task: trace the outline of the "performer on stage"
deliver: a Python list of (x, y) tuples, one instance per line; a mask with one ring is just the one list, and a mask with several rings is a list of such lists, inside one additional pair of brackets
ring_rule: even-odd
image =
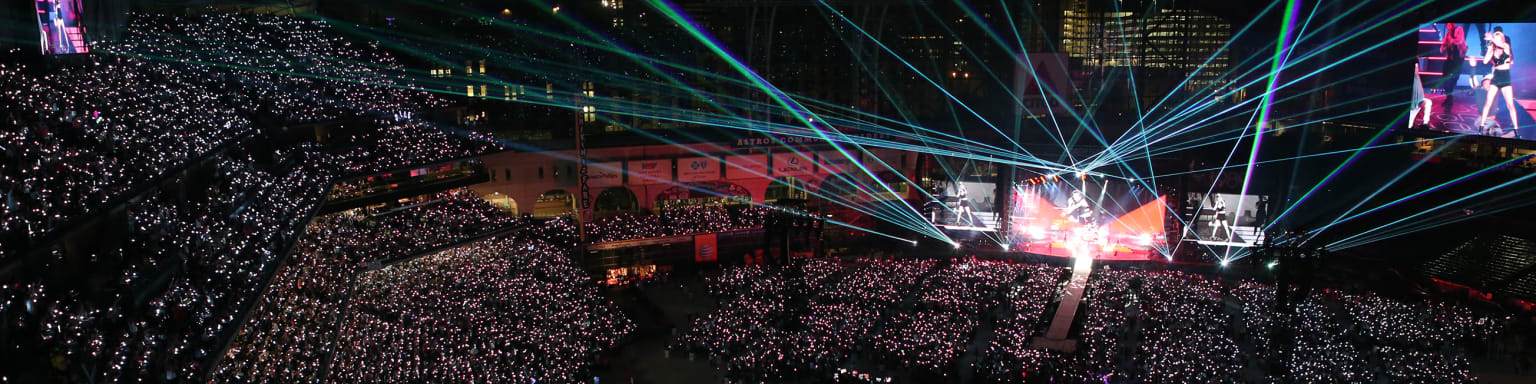
[(1485, 84), (1485, 88), (1488, 92), (1477, 126), (1483, 128), (1489, 114), (1496, 94), (1502, 96), (1511, 119), (1511, 130), (1518, 134), (1518, 122), (1513, 95), (1510, 71), (1513, 61), (1511, 47), (1509, 39), (1503, 32), (1502, 27), (1495, 27), (1493, 32), (1489, 39), (1491, 46), (1484, 59), (1492, 68), (1492, 74)]
[(1215, 211), (1210, 226), (1212, 229), (1212, 234), (1213, 240), (1224, 241), (1230, 241), (1233, 233), (1233, 228), (1227, 223), (1228, 217), (1224, 200), (1214, 194), (1208, 195), (1212, 202), (1212, 206)]
[(955, 185), (957, 186), (958, 208), (956, 212), (958, 217), (958, 223), (968, 226), (974, 226), (974, 223), (972, 219), (972, 207), (970, 202), (968, 199), (968, 190), (962, 183), (956, 182)]
[(1409, 116), (1409, 125), (1413, 127), (1413, 123), (1422, 112), (1423, 125), (1429, 125), (1433, 104), (1431, 100), (1425, 97), (1422, 81), (1418, 73), (1420, 70), (1420, 64), (1415, 62), (1415, 72), (1413, 82), (1413, 94), (1412, 109)]
[(1090, 224), (1093, 216), (1093, 209), (1081, 190), (1073, 190), (1071, 197), (1067, 200), (1067, 205), (1064, 210), (1070, 218), (1079, 224)]
[(64, 16), (69, 15), (64, 8), (65, 6), (64, 1), (54, 1), (52, 5), (52, 18), (51, 22), (54, 35), (57, 39), (57, 51), (54, 53), (73, 53), (73, 47), (70, 34), (67, 31), (68, 23)]
[(1457, 84), (1465, 62), (1466, 46), (1464, 28), (1455, 23), (1447, 23), (1441, 46), (1441, 52), (1447, 56), (1444, 63), (1443, 74), (1438, 84), (1446, 96), (1441, 108), (1451, 112), (1454, 98), (1454, 89)]
[[(1468, 61), (1472, 68), (1472, 73), (1469, 77), (1469, 88), (1476, 90), (1484, 89), (1491, 78), (1492, 72), (1492, 66), (1478, 67), (1478, 58), (1474, 58)], [(1479, 29), (1486, 31), (1481, 34), (1481, 51), (1483, 55), (1482, 61), (1486, 62), (1487, 56), (1492, 50), (1492, 32), (1487, 24), (1474, 24), (1479, 25)]]

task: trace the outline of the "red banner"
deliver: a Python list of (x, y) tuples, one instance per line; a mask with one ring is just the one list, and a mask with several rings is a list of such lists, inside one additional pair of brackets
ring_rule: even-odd
[(833, 174), (841, 174), (848, 170), (858, 166), (856, 159), (859, 153), (853, 153), (854, 157), (844, 156), (842, 153), (834, 151), (826, 151), (817, 153), (818, 166), (817, 167), (818, 174), (826, 175)]
[(629, 175), (629, 184), (634, 185), (663, 184), (673, 181), (672, 166), (672, 159), (653, 159), (651, 160), (633, 160), (629, 161), (627, 171)]
[(777, 177), (787, 176), (800, 177), (808, 176), (814, 174), (814, 163), (813, 154), (793, 153), (777, 153), (773, 155), (773, 172), (772, 176)]
[(694, 240), (696, 255), (696, 262), (712, 262), (716, 261), (718, 257), (717, 238), (716, 234), (712, 233), (696, 235)]
[(768, 176), (768, 156), (764, 154), (754, 154), (750, 155), (731, 155), (726, 158), (726, 174), (727, 178), (733, 180), (762, 178)]
[(710, 181), (719, 179), (721, 175), (720, 168), (720, 162), (716, 158), (708, 157), (695, 157), (678, 159), (678, 182), (687, 182)]

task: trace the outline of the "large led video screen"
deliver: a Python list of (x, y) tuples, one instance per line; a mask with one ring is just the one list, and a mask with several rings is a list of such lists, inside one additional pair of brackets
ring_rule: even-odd
[(1189, 220), (1189, 226), (1185, 236), (1202, 244), (1244, 247), (1254, 246), (1262, 242), (1264, 235), (1262, 228), (1269, 215), (1268, 196), (1216, 193), (1208, 194), (1198, 193), (1188, 193), (1186, 206), (1196, 208)]
[(945, 184), (923, 210), (930, 222), (941, 228), (956, 230), (975, 230), (982, 231), (995, 230), (998, 226), (996, 215), (995, 183), (990, 182), (968, 181), (958, 181)]
[(1150, 250), (1166, 246), (1164, 222), (1168, 209), (1164, 198), (1138, 184), (1132, 184), (1118, 179), (1094, 177), (1081, 178), (1045, 176), (1027, 180), (1015, 186), (1010, 217), (1013, 245), (1018, 251), (1066, 256), (1082, 256), (1075, 253), (1094, 252), (1096, 257), (1127, 253), (1145, 256)]
[(85, 29), (81, 21), (81, 0), (35, 0), (39, 31), (40, 45), (45, 55), (87, 53), (88, 49), (85, 39)]
[(1530, 140), (1536, 138), (1536, 76), (1536, 60), (1517, 56), (1536, 52), (1536, 23), (1474, 23), (1440, 23), (1420, 25), (1416, 33), (1417, 59), (1414, 64), (1416, 76), (1412, 80), (1412, 101), (1408, 116), (1408, 126), (1451, 133), (1482, 135)]

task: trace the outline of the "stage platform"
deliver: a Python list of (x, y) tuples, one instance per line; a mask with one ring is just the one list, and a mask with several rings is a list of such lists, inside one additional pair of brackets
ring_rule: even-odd
[[(1145, 261), (1162, 260), (1161, 256), (1155, 251), (1137, 249), (1121, 245), (1115, 245), (1110, 250), (1094, 249), (1087, 252), (1093, 253), (1091, 259), (1096, 260), (1119, 261)], [(1075, 257), (1069, 245), (1065, 242), (1038, 242), (1036, 243), (1025, 243), (1014, 246), (1010, 251), (1057, 257), (1070, 258)]]
[[(1485, 100), (1485, 94), (1482, 90), (1472, 91), (1462, 89), (1457, 91), (1455, 102), (1448, 112), (1442, 105), (1446, 95), (1436, 94), (1425, 96), (1434, 103), (1429, 126), (1431, 130), (1462, 134), (1471, 134), (1528, 140), (1536, 140), (1536, 100), (1516, 100), (1516, 115), (1522, 128), (1516, 136), (1515, 131), (1509, 130), (1512, 126), (1501, 96), (1497, 97), (1489, 114), (1489, 120), (1494, 121), (1497, 127), (1492, 132), (1486, 132), (1475, 126), (1481, 112), (1482, 104)], [(1421, 117), (1412, 123), (1414, 127), (1423, 122)]]

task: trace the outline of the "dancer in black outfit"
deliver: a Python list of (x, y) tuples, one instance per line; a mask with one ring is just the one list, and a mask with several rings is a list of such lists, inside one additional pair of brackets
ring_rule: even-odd
[(1503, 32), (1502, 27), (1495, 27), (1490, 39), (1491, 50), (1487, 52), (1484, 59), (1492, 68), (1492, 72), (1484, 88), (1488, 90), (1486, 98), (1477, 126), (1483, 128), (1487, 119), (1496, 95), (1502, 95), (1511, 120), (1511, 130), (1518, 134), (1518, 122), (1513, 95), (1510, 71), (1513, 62), (1513, 58), (1508, 38)]
[(1224, 241), (1232, 241), (1233, 229), (1228, 222), (1228, 215), (1225, 200), (1213, 194), (1208, 196), (1212, 202), (1213, 209), (1215, 212), (1210, 224), (1212, 228), (1212, 235), (1213, 240)]

